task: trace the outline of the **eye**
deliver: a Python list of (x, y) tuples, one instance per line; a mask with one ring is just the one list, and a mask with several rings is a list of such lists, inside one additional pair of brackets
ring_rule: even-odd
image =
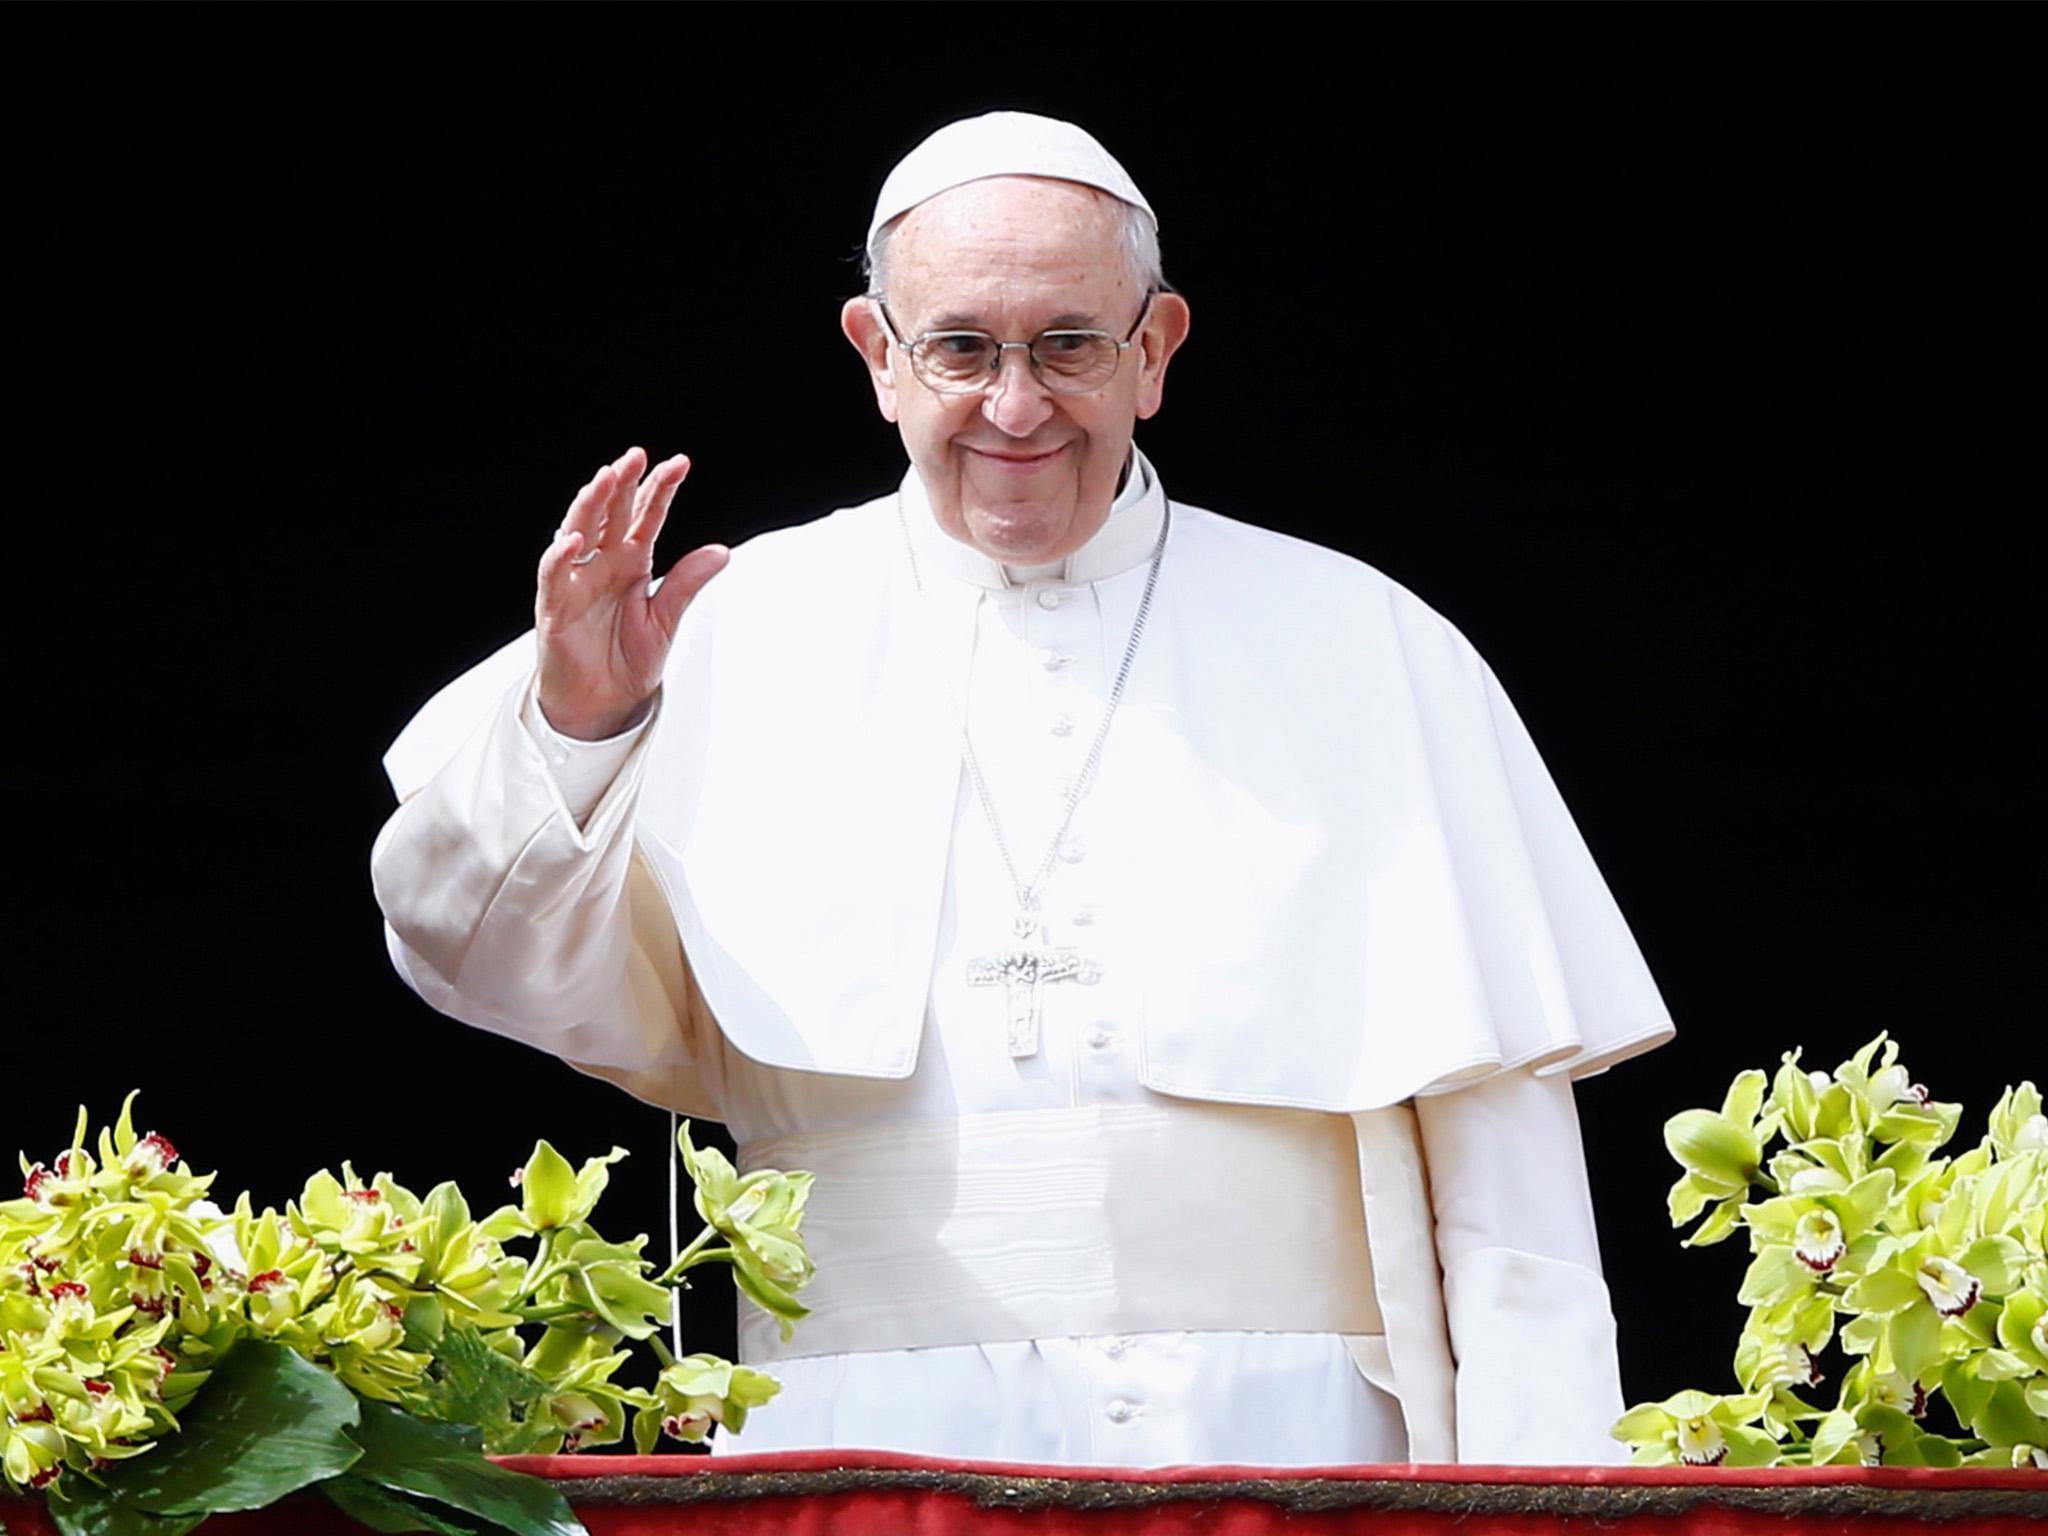
[(1083, 355), (1090, 351), (1095, 338), (1091, 333), (1068, 331), (1045, 332), (1039, 339), (1039, 347), (1044, 355), (1052, 357), (1073, 357)]
[(985, 357), (990, 347), (989, 338), (973, 333), (942, 333), (927, 339), (927, 344), (935, 358), (950, 364), (969, 362)]

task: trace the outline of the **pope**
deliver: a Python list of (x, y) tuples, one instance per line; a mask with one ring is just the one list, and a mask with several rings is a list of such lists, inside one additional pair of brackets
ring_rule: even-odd
[(397, 970), (437, 1009), (556, 1054), (654, 1103), (728, 1124), (742, 1165), (810, 1168), (811, 1314), (787, 1341), (764, 1314), (742, 1317), (741, 1358), (785, 1387), (747, 1426), (745, 1449), (864, 1446), (948, 1456), (1075, 1464), (1615, 1461), (1622, 1399), (1571, 1084), (1670, 1037), (1671, 1023), (1642, 957), (1514, 708), (1472, 645), (1415, 596), (1360, 561), (1178, 501), (1134, 440), (1190, 331), (1190, 305), (1162, 280), (1156, 214), (1123, 167), (1083, 130), (1028, 113), (991, 113), (934, 132), (884, 180), (866, 241), (870, 281), (840, 320), (910, 464), (897, 492), (745, 543), (694, 549), (655, 580), (654, 549), (690, 462), (627, 450), (578, 491), (539, 565), (534, 630), (447, 685), (386, 756), (399, 801), (372, 858)]

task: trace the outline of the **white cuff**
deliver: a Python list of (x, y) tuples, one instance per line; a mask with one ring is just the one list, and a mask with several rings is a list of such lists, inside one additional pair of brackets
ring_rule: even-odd
[(537, 685), (528, 689), (520, 710), (521, 724), (535, 742), (569, 812), (580, 827), (603, 798), (656, 712), (651, 710), (645, 719), (615, 736), (598, 741), (585, 741), (561, 735), (547, 720), (537, 701)]

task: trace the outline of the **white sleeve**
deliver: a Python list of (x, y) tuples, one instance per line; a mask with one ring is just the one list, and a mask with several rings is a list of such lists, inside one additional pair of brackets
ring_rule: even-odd
[(653, 712), (625, 731), (605, 740), (589, 741), (568, 737), (556, 731), (539, 705), (536, 689), (528, 688), (521, 706), (521, 721), (542, 752), (543, 760), (559, 791), (566, 811), (581, 827), (611, 786), (650, 722)]
[(1513, 1069), (1457, 1091), (1419, 1097), (1415, 1103), (1427, 1166), (1451, 1346), (1455, 1360), (1458, 1461), (1482, 1464), (1615, 1464), (1627, 1460), (1627, 1450), (1606, 1433), (1622, 1411), (1613, 1313), (1601, 1270), (1590, 1193), (1570, 1078)]
[(372, 854), (372, 884), (386, 919), (388, 949), (399, 974), (432, 1006), (464, 1022), (522, 1041), (695, 1113), (715, 1113), (703, 1074), (717, 1058), (701, 1049), (712, 1026), (684, 959), (671, 913), (633, 844), (634, 810), (659, 708), (635, 731), (605, 744), (569, 743), (529, 717), (530, 673), (500, 697), (446, 762), (407, 795), (381, 831)]

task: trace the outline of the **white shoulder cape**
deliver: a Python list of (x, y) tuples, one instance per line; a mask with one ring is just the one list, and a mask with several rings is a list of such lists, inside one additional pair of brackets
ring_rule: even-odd
[[(1193, 1098), (1354, 1112), (1464, 1085), (1511, 1067), (1585, 1075), (1665, 1041), (1673, 1027), (1640, 953), (1518, 716), (1483, 659), (1454, 628), (1397, 583), (1350, 557), (1177, 503), (1154, 609), (1097, 782), (1143, 785), (1112, 831), (1146, 922), (1140, 1078), (1153, 1090)], [(699, 988), (733, 1046), (769, 1066), (887, 1078), (913, 1072), (926, 1007), (961, 770), (959, 739), (890, 496), (745, 543), (684, 617), (643, 761), (634, 834), (668, 901)], [(439, 770), (534, 665), (528, 635), (448, 685), (390, 748), (385, 767), (403, 799)]]

